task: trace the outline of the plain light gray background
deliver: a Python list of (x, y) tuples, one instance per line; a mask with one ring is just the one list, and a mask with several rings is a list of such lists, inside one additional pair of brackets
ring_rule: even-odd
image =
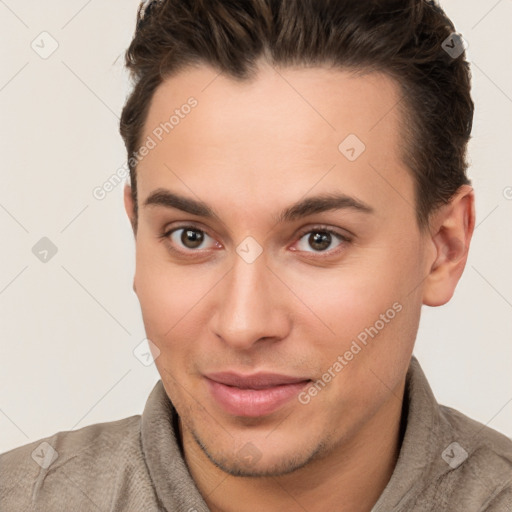
[[(118, 130), (118, 118), (130, 86), (123, 68), (123, 53), (133, 36), (137, 0), (98, 0), (44, 1), (0, 0), (1, 65), (0, 78), (1, 135), (0, 214), (1, 243), (0, 290), (0, 452), (54, 433), (142, 413), (147, 396), (159, 377), (154, 365), (144, 366), (132, 352), (145, 337), (138, 300), (133, 292), (134, 246), (131, 230), (123, 208), (121, 185), (100, 202), (91, 192), (124, 165), (126, 155)], [(439, 400), (512, 437), (512, 244), (511, 229), (512, 207), (512, 68), (509, 63), (512, 47), (512, 1), (447, 0), (441, 3), (468, 43), (468, 58), (472, 61), (473, 90), (476, 112), (470, 151), (470, 173), (477, 195), (477, 225), (465, 273), (451, 302), (442, 308), (425, 308), (415, 351)], [(57, 253), (44, 264), (31, 249), (45, 236), (57, 247)], [(59, 46), (47, 59), (39, 55), (52, 49), (53, 39)]]

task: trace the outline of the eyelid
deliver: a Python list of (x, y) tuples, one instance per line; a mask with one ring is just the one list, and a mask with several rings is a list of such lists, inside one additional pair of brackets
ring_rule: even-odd
[(201, 254), (208, 250), (206, 249), (200, 249), (196, 250), (190, 249), (176, 249), (173, 245), (170, 240), (170, 236), (176, 231), (181, 229), (185, 230), (190, 228), (190, 229), (204, 233), (206, 235), (216, 242), (216, 244), (220, 244), (207, 232), (209, 231), (204, 228), (196, 225), (192, 222), (188, 222), (181, 225), (177, 225), (163, 229), (162, 233), (157, 237), (167, 243), (171, 250), (179, 254), (184, 255), (192, 255), (196, 253)]
[[(337, 254), (342, 246), (352, 241), (353, 234), (344, 234), (338, 230), (327, 225), (317, 224), (302, 227), (294, 237), (295, 240), (294, 245), (307, 233), (316, 232), (326, 232), (339, 238), (341, 242), (337, 248), (325, 251), (315, 252), (293, 250), (299, 252), (305, 252), (308, 254), (313, 254), (316, 259), (326, 258)], [(192, 222), (188, 222), (181, 225), (177, 225), (164, 229), (162, 233), (157, 236), (167, 242), (173, 252), (183, 255), (200, 255), (209, 249), (200, 249), (196, 250), (190, 249), (176, 249), (169, 240), (171, 234), (178, 230), (190, 228), (197, 231), (204, 233), (218, 244), (223, 245), (218, 242), (208, 232), (208, 230)]]
[[(301, 237), (305, 234), (312, 232), (327, 232), (335, 235), (339, 237), (344, 240), (349, 241), (355, 236), (346, 230), (342, 230), (338, 228), (333, 228), (328, 225), (318, 224), (313, 225), (307, 226), (303, 228), (298, 232), (297, 236)], [(346, 231), (347, 234), (345, 234), (341, 231)]]
[(352, 242), (352, 236), (348, 236), (339, 231), (339, 230), (326, 225), (316, 224), (314, 225), (306, 226), (300, 230), (296, 236), (298, 240), (294, 244), (300, 241), (304, 235), (313, 232), (328, 233), (336, 237), (340, 240), (340, 244), (336, 248), (323, 251), (299, 251), (308, 255), (304, 257), (318, 260), (325, 259), (336, 256), (343, 250), (346, 244)]

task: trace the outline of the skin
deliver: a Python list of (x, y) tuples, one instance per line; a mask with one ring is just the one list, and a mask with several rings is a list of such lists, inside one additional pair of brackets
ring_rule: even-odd
[[(192, 95), (199, 103), (138, 165), (138, 218), (134, 288), (140, 302), (147, 337), (158, 347), (155, 362), (167, 393), (180, 416), (180, 433), (188, 468), (211, 511), (370, 511), (392, 475), (400, 447), (400, 421), (405, 379), (416, 336), (422, 305), (437, 306), (449, 301), (464, 268), (474, 224), (474, 195), (470, 186), (461, 187), (450, 203), (434, 212), (428, 229), (421, 231), (415, 217), (413, 176), (400, 160), (400, 114), (394, 106), (400, 97), (396, 84), (384, 74), (353, 75), (347, 71), (322, 68), (275, 69), (261, 62), (254, 82), (236, 82), (203, 65), (184, 70), (164, 82), (153, 96), (141, 141)], [(273, 414), (251, 419), (225, 413), (210, 396), (203, 374), (230, 370), (245, 374), (265, 371), (319, 380), (359, 335), (397, 302), (402, 308), (307, 405), (294, 398)], [(372, 207), (373, 214), (347, 208), (319, 213), (291, 222), (275, 223), (273, 216), (303, 197), (332, 191), (345, 193)], [(146, 198), (159, 187), (208, 203), (219, 217), (208, 219), (161, 206), (143, 206)], [(354, 134), (366, 144), (366, 150), (352, 163), (337, 148), (348, 134)], [(235, 250), (248, 235), (261, 245), (262, 255), (249, 264)], [(204, 241), (197, 249), (178, 231), (162, 240), (161, 233), (189, 225), (204, 232)], [(320, 224), (350, 237), (348, 241), (328, 237), (324, 251), (310, 240)], [(135, 229), (132, 199), (128, 184), (125, 189), (125, 209)]]

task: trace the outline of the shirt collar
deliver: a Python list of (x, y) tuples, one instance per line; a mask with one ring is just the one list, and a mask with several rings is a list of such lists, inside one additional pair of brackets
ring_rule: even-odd
[[(405, 432), (403, 437), (397, 462), (389, 482), (371, 512), (387, 512), (391, 510), (401, 510), (403, 505), (425, 485), (424, 475), (432, 465), (435, 458), (439, 456), (438, 449), (440, 426), (439, 407), (424, 373), (417, 359), (412, 355), (406, 378), (402, 409), (402, 415), (405, 420)], [(445, 470), (444, 466), (440, 466), (440, 470)]]
[[(396, 466), (386, 487), (371, 512), (388, 512), (392, 510), (401, 510), (403, 505), (425, 485), (423, 475), (434, 467), (437, 473), (441, 474), (449, 470), (448, 466), (441, 458), (443, 438), (441, 434), (441, 418), (438, 405), (419, 362), (412, 356), (406, 379), (402, 413), (405, 420), (405, 430)], [(144, 456), (160, 504), (163, 510), (194, 510), (198, 512), (208, 512), (208, 508), (194, 482), (185, 463), (178, 439), (178, 415), (167, 395), (161, 380), (159, 380), (150, 394), (142, 415), (141, 428), (141, 439)]]
[(185, 463), (178, 439), (178, 415), (167, 394), (161, 380), (159, 380), (151, 392), (142, 415), (141, 426), (141, 442), (145, 460), (160, 505), (164, 511), (187, 511), (208, 512), (209, 510), (194, 482)]

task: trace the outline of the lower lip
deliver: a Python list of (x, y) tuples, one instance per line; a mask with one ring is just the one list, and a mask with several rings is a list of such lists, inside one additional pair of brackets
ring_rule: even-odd
[(263, 389), (242, 389), (222, 384), (206, 378), (206, 382), (213, 397), (222, 408), (228, 413), (233, 415), (249, 417), (257, 417), (267, 415), (276, 411), (299, 394), (302, 389), (310, 382), (308, 381), (302, 381), (297, 383), (281, 385)]

